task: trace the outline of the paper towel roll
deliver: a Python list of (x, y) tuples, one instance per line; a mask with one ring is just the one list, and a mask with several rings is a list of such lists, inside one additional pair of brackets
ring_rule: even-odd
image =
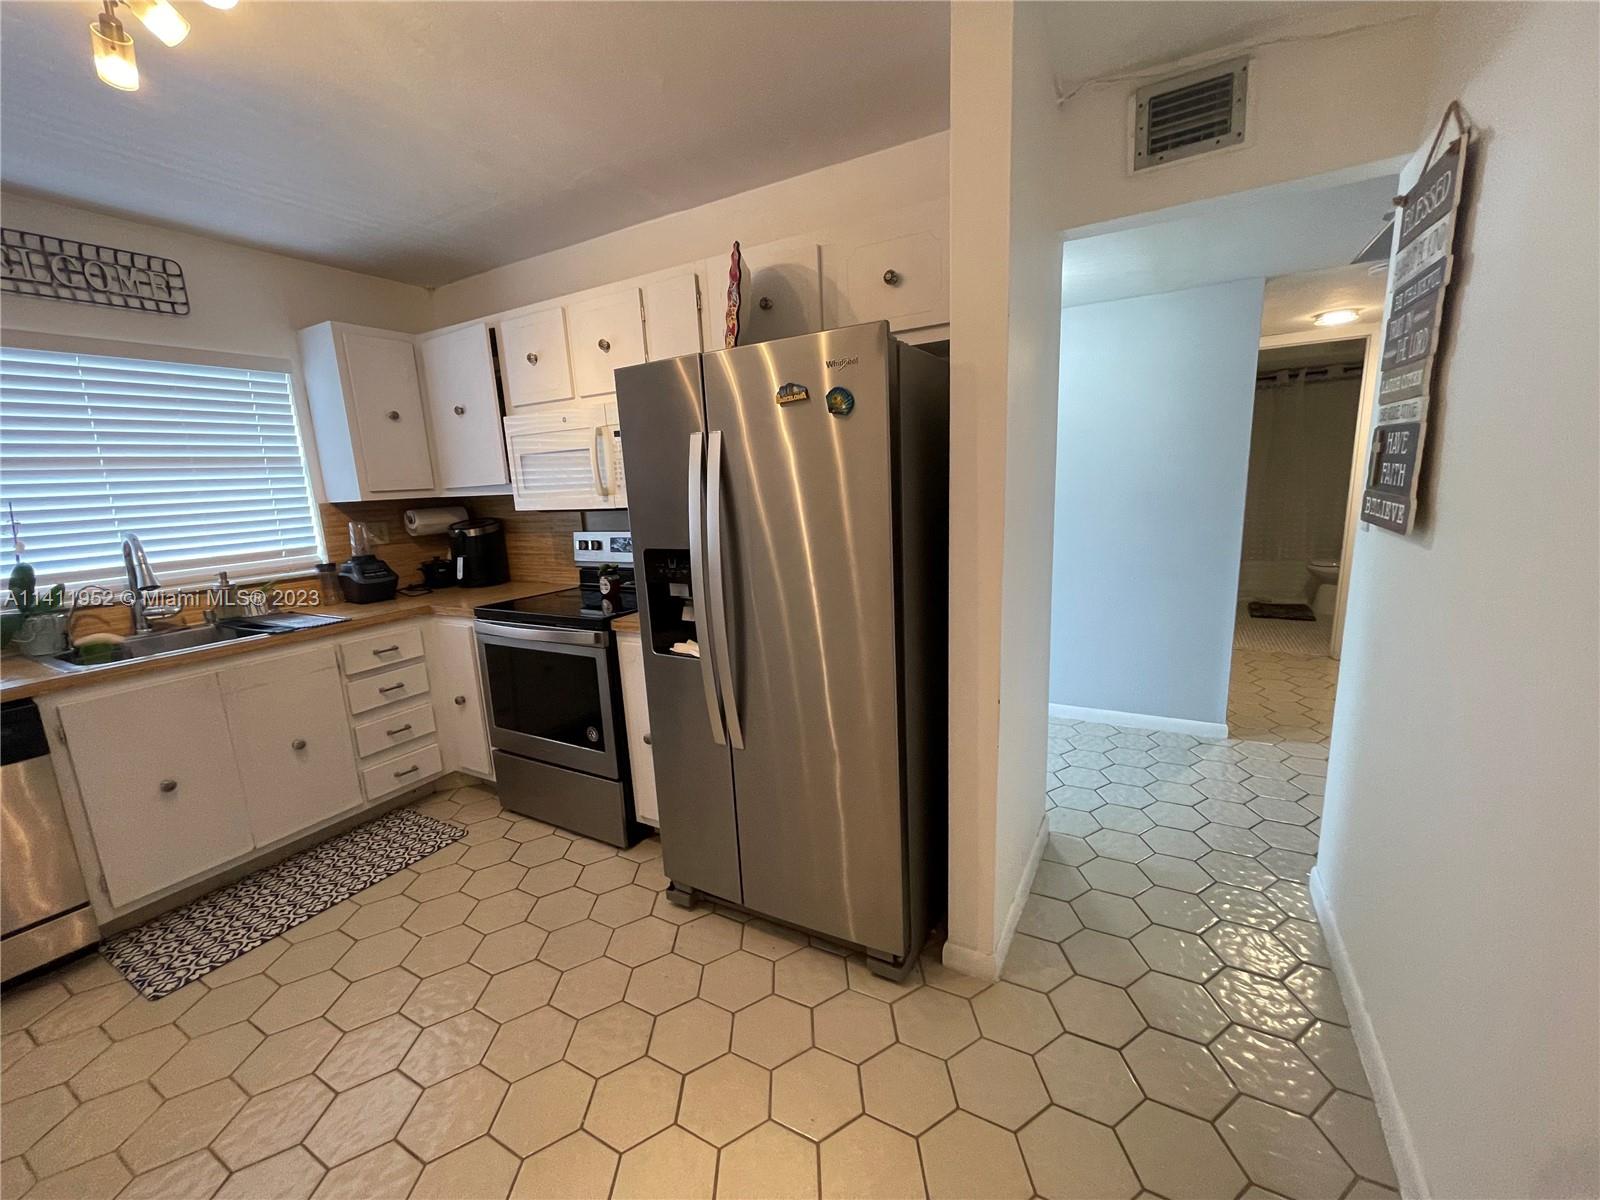
[(468, 519), (468, 512), (462, 505), (407, 509), (404, 515), (404, 522), (407, 533), (413, 536), (423, 536), (441, 534), (447, 531), (450, 525)]

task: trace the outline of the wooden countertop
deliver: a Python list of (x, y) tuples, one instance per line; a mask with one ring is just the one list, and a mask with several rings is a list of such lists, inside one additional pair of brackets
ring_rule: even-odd
[(634, 613), (614, 618), (611, 624), (614, 632), (625, 633), (639, 633), (641, 629), (639, 614)]
[(430, 615), (470, 616), (475, 606), (573, 586), (571, 579), (515, 582), (485, 588), (465, 589), (448, 588), (420, 596), (400, 596), (390, 601), (362, 605), (342, 603), (306, 610), (347, 618), (340, 623), (265, 637), (229, 641), (166, 657), (111, 663), (75, 671), (59, 671), (14, 653), (6, 653), (0, 663), (0, 702), (123, 680), (127, 678), (349, 634), (363, 629)]

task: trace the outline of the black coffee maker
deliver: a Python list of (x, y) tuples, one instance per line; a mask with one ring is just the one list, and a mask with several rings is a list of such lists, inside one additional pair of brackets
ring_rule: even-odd
[(507, 582), (509, 573), (505, 534), (501, 522), (492, 518), (476, 518), (452, 524), (447, 531), (456, 584), (462, 587), (485, 587)]

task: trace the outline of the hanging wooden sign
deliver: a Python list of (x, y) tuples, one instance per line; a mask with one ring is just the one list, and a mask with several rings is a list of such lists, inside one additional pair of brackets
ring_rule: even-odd
[[(1456, 242), (1462, 211), (1463, 186), (1472, 131), (1457, 103), (1451, 103), (1430, 148), (1428, 164), (1414, 186), (1395, 202), (1400, 210), (1390, 262), (1388, 308), (1368, 470), (1361, 511), (1362, 521), (1402, 534), (1410, 533), (1416, 520), (1418, 471), (1426, 436), (1446, 302), (1453, 273)], [(1453, 118), (1460, 132), (1435, 159), (1444, 128)]]
[(0, 229), (0, 292), (176, 316), (189, 315), (190, 307), (183, 270), (176, 261), (158, 256), (8, 228)]

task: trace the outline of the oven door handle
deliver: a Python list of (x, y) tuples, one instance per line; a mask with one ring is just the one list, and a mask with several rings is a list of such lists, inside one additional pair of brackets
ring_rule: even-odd
[(726, 744), (718, 688), (713, 674), (710, 613), (704, 602), (708, 597), (703, 542), (704, 436), (700, 432), (690, 435), (687, 485), (689, 544), (691, 587), (696, 605), (696, 635), (699, 651), (699, 666), (711, 735), (715, 744), (721, 746)]
[(485, 637), (537, 644), (553, 644), (587, 646), (604, 646), (610, 643), (610, 633), (602, 631), (563, 629), (531, 626), (513, 623), (492, 621), (480, 618), (474, 622), (475, 631), (481, 638)]

